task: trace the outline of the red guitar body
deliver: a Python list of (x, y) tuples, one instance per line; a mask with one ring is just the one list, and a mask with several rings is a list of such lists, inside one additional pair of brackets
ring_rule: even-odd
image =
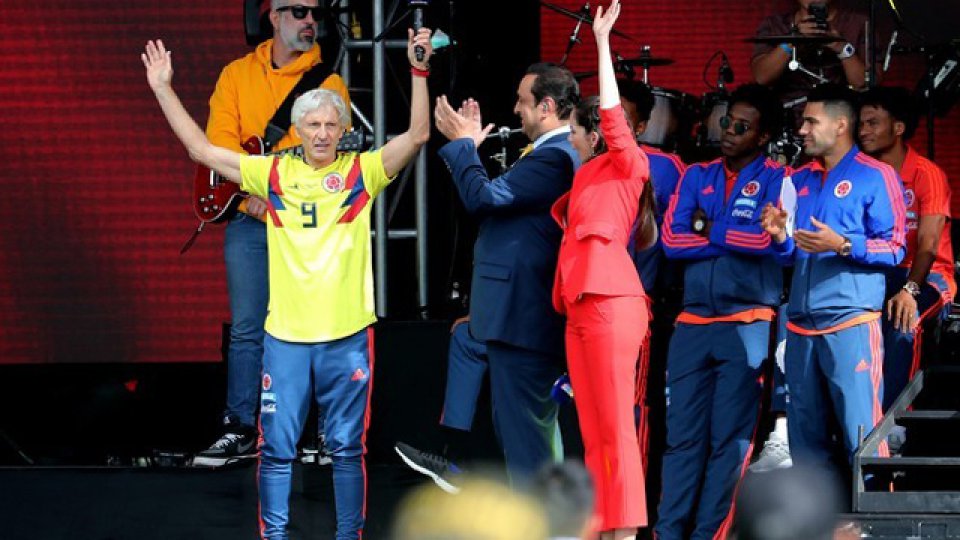
[[(244, 211), (240, 204), (245, 202), (248, 194), (240, 189), (238, 184), (227, 179), (203, 165), (198, 165), (194, 181), (193, 205), (195, 214), (202, 222), (215, 223), (225, 221), (234, 215), (236, 211)], [(253, 136), (241, 145), (248, 154), (257, 155), (264, 153), (264, 143), (258, 136)]]

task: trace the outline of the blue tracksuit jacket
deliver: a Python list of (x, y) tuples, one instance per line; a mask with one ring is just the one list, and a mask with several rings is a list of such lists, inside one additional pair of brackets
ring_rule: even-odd
[[(762, 229), (759, 222), (762, 209), (768, 202), (777, 203), (785, 170), (778, 164), (761, 156), (740, 171), (728, 200), (724, 201), (726, 176), (722, 160), (691, 165), (681, 179), (666, 216), (662, 235), (666, 257), (688, 260), (684, 286), (684, 312), (702, 317), (726, 316), (761, 306), (779, 305), (782, 288), (782, 272), (774, 258), (771, 238)], [(691, 227), (692, 217), (697, 208), (703, 209), (712, 223), (709, 238), (694, 234)]]
[(863, 154), (855, 145), (828, 174), (819, 163), (814, 162), (791, 173), (797, 193), (796, 228), (816, 231), (810, 220), (813, 216), (852, 242), (852, 252), (848, 258), (831, 252), (812, 254), (796, 248), (792, 237), (782, 244), (773, 243), (781, 262), (793, 260), (795, 267), (789, 301), (788, 318), (791, 323), (804, 329), (820, 332), (834, 327), (867, 311), (882, 311), (885, 289), (885, 277), (879, 266), (896, 266), (905, 256), (905, 210), (902, 181), (890, 166)]

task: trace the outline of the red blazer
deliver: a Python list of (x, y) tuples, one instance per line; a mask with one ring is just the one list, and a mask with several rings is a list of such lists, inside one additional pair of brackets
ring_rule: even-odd
[(584, 164), (575, 175), (571, 191), (565, 194), (553, 205), (551, 213), (564, 232), (561, 244), (553, 291), (553, 306), (559, 312), (564, 314), (563, 301), (574, 302), (583, 292), (611, 296), (643, 296), (644, 292), (638, 273), (626, 249), (626, 245), (639, 208), (640, 195), (649, 178), (649, 166), (647, 157), (640, 149), (628, 125), (621, 106), (610, 109), (600, 109), (601, 127), (608, 150)]

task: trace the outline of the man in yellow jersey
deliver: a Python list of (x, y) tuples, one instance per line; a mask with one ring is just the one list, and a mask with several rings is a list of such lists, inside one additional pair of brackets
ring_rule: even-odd
[[(428, 62), (432, 52), (429, 29), (422, 29), (415, 35), (409, 31), (407, 52), (412, 74), (410, 123), (407, 130), (376, 151), (338, 155), (336, 149), (348, 118), (345, 106), (338, 94), (321, 88), (306, 93), (295, 101), (291, 117), (304, 146), (304, 157), (247, 156), (211, 144), (181, 104), (171, 86), (173, 61), (161, 42), (148, 42), (143, 58), (149, 84), (173, 130), (194, 159), (266, 200), (270, 291), (270, 305), (265, 327), (261, 404), (261, 456), (258, 473), (261, 538), (286, 539), (292, 461), (310, 400), (314, 398), (324, 413), (327, 443), (333, 455), (333, 471), (337, 518), (337, 539), (360, 538), (365, 519), (366, 481), (363, 457), (365, 434), (370, 418), (369, 404), (373, 365), (373, 338), (370, 326), (375, 320), (370, 240), (371, 201), (415, 155), (429, 137)], [(423, 49), (418, 61), (416, 48)]]
[[(329, 74), (319, 87), (337, 91), (350, 111), (349, 93), (342, 78), (322, 64), (321, 51), (316, 41), (321, 13), (317, 0), (261, 0), (270, 4), (269, 19), (273, 28), (273, 37), (263, 42), (252, 52), (230, 63), (222, 70), (209, 101), (210, 111), (206, 132), (211, 144), (239, 152), (243, 151), (242, 145), (252, 137), (264, 137), (269, 122), (298, 82), (315, 68)], [(223, 415), (223, 433), (212, 445), (194, 457), (193, 466), (218, 467), (257, 456), (256, 409), (259, 401), (265, 320), (267, 315), (268, 291), (267, 235), (264, 221), (267, 203), (260, 197), (250, 195), (243, 212), (237, 212), (227, 223), (224, 238), (224, 256), (231, 317), (230, 339), (227, 355), (226, 404)], [(301, 144), (295, 128), (291, 126), (276, 142), (270, 150), (279, 151)]]

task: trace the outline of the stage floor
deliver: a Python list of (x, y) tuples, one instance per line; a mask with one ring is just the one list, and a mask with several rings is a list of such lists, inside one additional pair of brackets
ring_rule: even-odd
[[(66, 539), (75, 540), (148, 540), (152, 539), (253, 540), (257, 538), (257, 499), (255, 467), (251, 465), (225, 470), (207, 470), (174, 468), (0, 468), (0, 536), (6, 540)], [(336, 528), (330, 468), (296, 464), (294, 470), (294, 483), (291, 498), (291, 539), (332, 538)], [(367, 522), (364, 537), (372, 540), (388, 538), (391, 519), (397, 504), (406, 492), (423, 481), (423, 477), (399, 464), (370, 465)]]

